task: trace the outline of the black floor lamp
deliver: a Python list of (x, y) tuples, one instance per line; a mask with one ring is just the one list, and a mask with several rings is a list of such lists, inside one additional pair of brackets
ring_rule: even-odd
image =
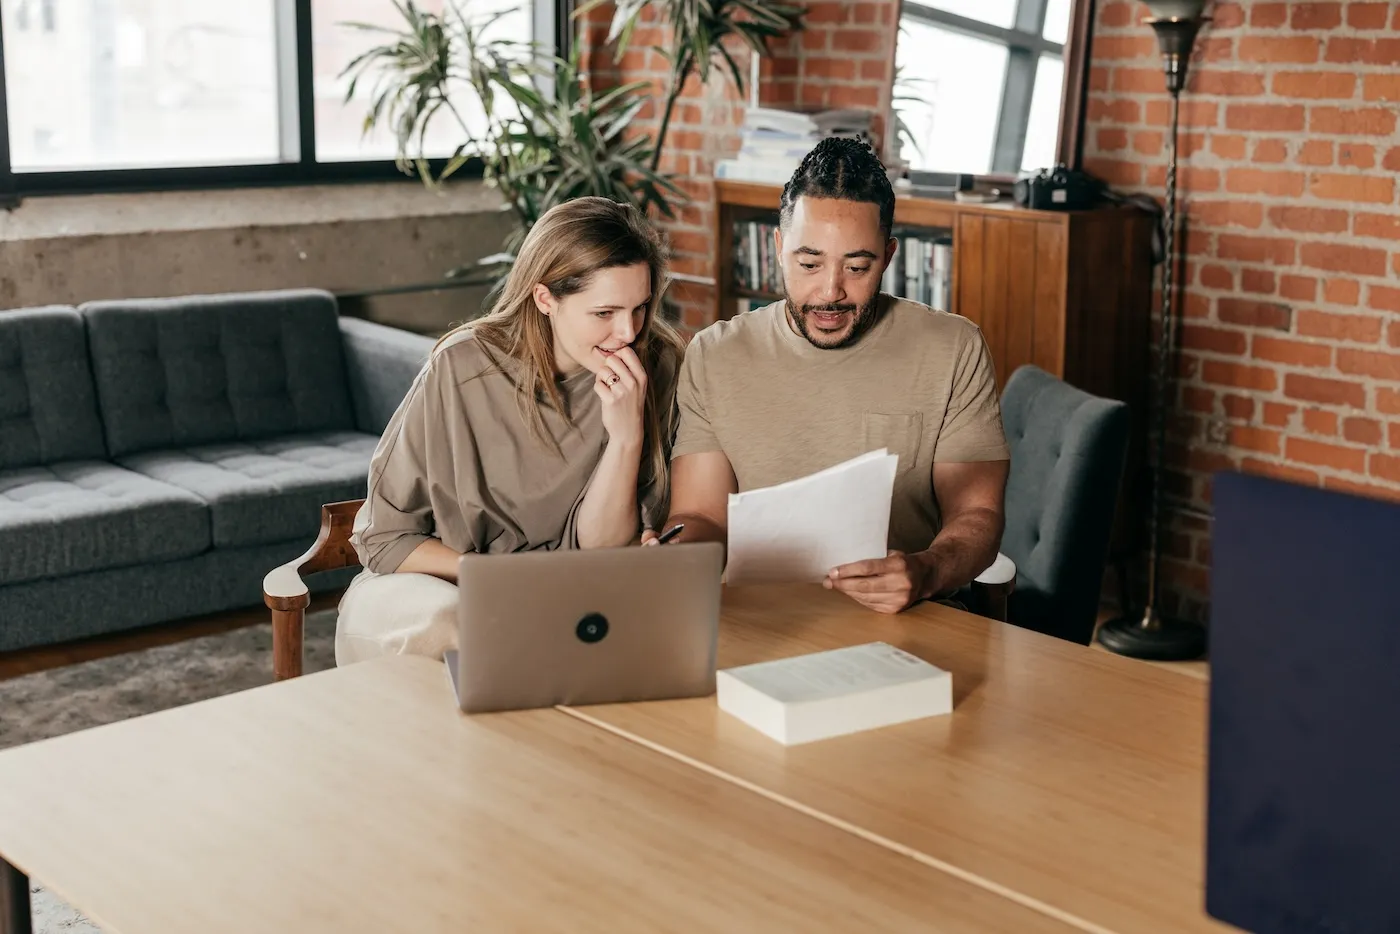
[(1170, 96), (1170, 117), (1165, 214), (1165, 255), (1161, 285), (1160, 334), (1157, 348), (1153, 447), (1150, 451), (1151, 491), (1146, 603), (1141, 617), (1130, 615), (1107, 623), (1099, 630), (1099, 641), (1113, 652), (1132, 657), (1163, 660), (1185, 660), (1199, 657), (1205, 649), (1205, 631), (1194, 623), (1164, 618), (1159, 612), (1162, 532), (1162, 492), (1169, 385), (1175, 340), (1175, 296), (1173, 290), (1175, 256), (1177, 148), (1179, 96), (1184, 86), (1192, 47), (1199, 28), (1209, 18), (1202, 16), (1207, 0), (1149, 0), (1146, 4), (1153, 16), (1146, 21), (1155, 31), (1163, 57), (1167, 89)]

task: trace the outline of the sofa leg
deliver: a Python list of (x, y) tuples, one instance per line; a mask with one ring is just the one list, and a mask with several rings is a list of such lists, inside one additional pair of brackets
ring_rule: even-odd
[(303, 670), (304, 615), (310, 598), (302, 596), (299, 606), (271, 607), (273, 635), (273, 663), (275, 680), (279, 681), (302, 676)]

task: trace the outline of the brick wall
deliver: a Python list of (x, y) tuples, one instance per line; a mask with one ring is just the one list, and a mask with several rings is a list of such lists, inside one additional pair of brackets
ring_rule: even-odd
[[(1397, 103), (1400, 99), (1400, 2), (1232, 2), (1214, 4), (1214, 22), (1199, 38), (1182, 109), (1180, 192), (1185, 216), (1183, 322), (1169, 493), (1193, 509), (1209, 512), (1211, 471), (1232, 468), (1394, 499), (1400, 498), (1400, 240), (1395, 171), (1400, 168)], [(1157, 48), (1141, 3), (1101, 0), (1094, 33), (1085, 166), (1122, 189), (1161, 193), (1165, 172), (1164, 132), (1168, 110)], [(1180, 510), (1172, 520), (1166, 577), (1183, 613), (1201, 616), (1208, 585), (1209, 523)]]
[[(822, 0), (806, 4), (805, 30), (773, 45), (774, 56), (761, 62), (760, 101), (765, 106), (810, 109), (866, 105), (882, 113), (889, 105), (898, 0)], [(715, 163), (736, 153), (747, 91), (742, 101), (718, 69), (704, 88), (692, 78), (673, 113), (661, 169), (673, 173), (692, 200), (668, 226), (677, 273), (713, 278), (716, 270), (713, 243), (713, 175)], [(595, 87), (613, 86), (621, 81), (648, 80), (653, 83), (655, 105), (645, 108), (635, 126), (640, 131), (656, 132), (667, 89), (667, 64), (650, 46), (663, 44), (669, 38), (650, 7), (646, 24), (634, 33), (632, 45), (620, 63), (615, 63), (612, 49), (603, 46), (613, 7), (606, 5), (595, 10), (579, 26), (589, 77)], [(688, 328), (697, 329), (712, 321), (714, 296), (712, 287), (681, 282), (674, 287)], [(732, 48), (747, 83), (748, 52), (738, 44)]]

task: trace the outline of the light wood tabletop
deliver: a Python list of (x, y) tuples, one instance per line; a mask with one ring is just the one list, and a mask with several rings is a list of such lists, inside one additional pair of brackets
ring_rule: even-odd
[(457, 710), (441, 663), (397, 657), (350, 666), (0, 753), (0, 854), (88, 915), (109, 934), (248, 931), (720, 931), (963, 931), (1074, 932), (1061, 922), (555, 710), (467, 716)]
[(1203, 910), (1203, 855), (1206, 682), (933, 604), (922, 605), (895, 617), (880, 616), (817, 586), (728, 588), (724, 599), (718, 664), (727, 667), (873, 641), (889, 642), (953, 673), (954, 713), (807, 745), (784, 747), (720, 711), (714, 698), (576, 708), (570, 713), (732, 780), (969, 880), (1012, 892), (1024, 902), (1092, 931), (1138, 932), (1232, 930), (1208, 917)]

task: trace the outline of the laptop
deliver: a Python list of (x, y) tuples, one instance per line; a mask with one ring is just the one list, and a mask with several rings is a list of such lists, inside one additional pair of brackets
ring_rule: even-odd
[(1223, 473), (1214, 482), (1206, 898), (1210, 915), (1251, 932), (1400, 932), (1400, 576), (1400, 505), (1258, 477)]
[(717, 641), (724, 549), (713, 542), (604, 549), (539, 551), (492, 555), (465, 554), (459, 562), (458, 650), (445, 657), (461, 709), (469, 713), (545, 707), (561, 704), (582, 705), (702, 696), (715, 692)]

